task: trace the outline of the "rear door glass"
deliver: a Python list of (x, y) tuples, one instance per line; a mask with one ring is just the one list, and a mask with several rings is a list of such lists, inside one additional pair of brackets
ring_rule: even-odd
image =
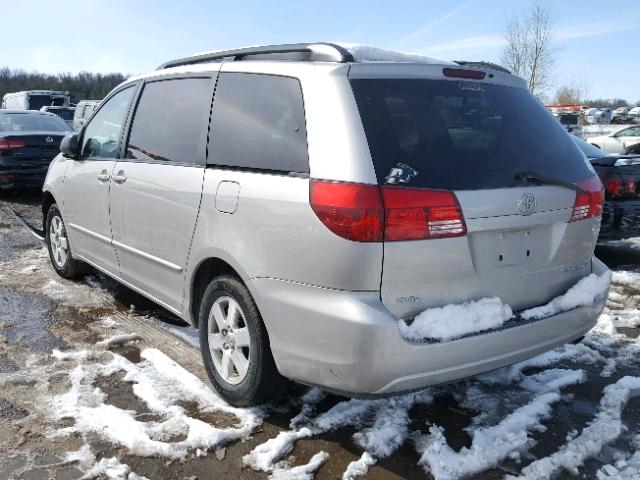
[(309, 167), (304, 109), (301, 88), (298, 80), (293, 78), (269, 75), (236, 73), (220, 73), (213, 107), (212, 126), (208, 163), (216, 165), (282, 172), (309, 173)]
[(132, 125), (126, 152), (126, 158), (147, 162), (167, 162), (190, 165), (205, 165), (205, 148), (212, 97), (212, 80), (208, 78), (181, 78), (151, 82), (145, 85), (138, 103)]
[(418, 187), (460, 190), (472, 190), (523, 185), (517, 174), (532, 171), (574, 182), (593, 175), (586, 163), (583, 155), (559, 123), (536, 98), (524, 89), (465, 81), (414, 79), (352, 79), (351, 83), (365, 130), (379, 183), (402, 184)]

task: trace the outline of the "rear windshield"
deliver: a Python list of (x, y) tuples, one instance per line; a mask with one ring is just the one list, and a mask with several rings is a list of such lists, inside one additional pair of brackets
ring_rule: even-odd
[(65, 101), (64, 97), (48, 95), (40, 95), (36, 94), (34, 95), (29, 95), (29, 109), (34, 110), (40, 110), (44, 106), (64, 106)]
[(54, 114), (60, 117), (65, 120), (72, 120), (74, 115), (74, 110), (68, 109), (58, 109), (54, 110), (49, 110), (49, 112)]
[(44, 114), (18, 113), (4, 114), (0, 113), (0, 132), (44, 131), (53, 132), (60, 132), (69, 131), (70, 129), (67, 123), (59, 117)]
[(355, 79), (351, 82), (365, 130), (379, 183), (402, 184), (418, 187), (458, 190), (469, 190), (521, 186), (523, 181), (517, 179), (519, 173), (532, 171), (572, 182), (593, 175), (580, 151), (560, 124), (537, 99), (524, 89), (465, 81), (412, 79)]

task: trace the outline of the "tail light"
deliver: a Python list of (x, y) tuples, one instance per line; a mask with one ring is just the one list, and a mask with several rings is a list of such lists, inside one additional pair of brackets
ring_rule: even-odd
[(9, 139), (0, 139), (0, 151), (4, 151), (16, 149), (21, 148), (26, 146), (25, 142), (21, 140)]
[(327, 228), (337, 235), (350, 240), (362, 242), (382, 242), (383, 236), (384, 210), (378, 185), (370, 185), (353, 183), (318, 181), (312, 180), (310, 184), (310, 205), (318, 217)]
[(606, 194), (611, 197), (618, 197), (624, 189), (624, 185), (621, 178), (618, 174), (611, 174), (606, 177), (604, 183)]
[(341, 237), (361, 242), (402, 241), (462, 236), (466, 234), (466, 227), (460, 206), (453, 192), (446, 191), (370, 185), (352, 183), (332, 182), (312, 180), (310, 190), (310, 203), (313, 210), (326, 227)]
[(598, 176), (593, 176), (577, 183), (578, 190), (576, 194), (576, 197), (570, 222), (578, 221), (600, 216), (602, 213), (604, 201), (604, 188)]
[(451, 68), (447, 67), (443, 69), (443, 75), (454, 78), (472, 79), (481, 80), (485, 78), (487, 72), (476, 70), (466, 70), (468, 69)]
[(383, 202), (385, 207), (385, 241), (399, 241), (461, 236), (466, 235), (466, 225), (458, 202), (453, 192), (448, 191), (395, 187), (382, 187)]
[(624, 177), (617, 173), (609, 173), (604, 179), (605, 194), (610, 198), (635, 197), (637, 193), (637, 179), (632, 176)]

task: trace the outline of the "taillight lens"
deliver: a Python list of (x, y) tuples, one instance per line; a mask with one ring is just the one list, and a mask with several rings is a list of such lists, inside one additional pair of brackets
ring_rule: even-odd
[(337, 235), (350, 240), (362, 242), (378, 242), (383, 240), (383, 234), (384, 212), (379, 187), (375, 185), (311, 180), (310, 185), (310, 205), (318, 217), (327, 228)]
[(16, 149), (21, 148), (26, 146), (25, 142), (21, 140), (9, 139), (0, 139), (0, 151), (3, 151)]
[(346, 239), (363, 242), (402, 241), (462, 236), (466, 234), (466, 225), (458, 202), (453, 192), (399, 187), (381, 187), (374, 185), (312, 180), (310, 188), (310, 203), (313, 210), (326, 227), (336, 234)]
[(576, 184), (578, 188), (572, 214), (570, 221), (572, 222), (600, 216), (602, 213), (604, 201), (604, 188), (598, 176), (593, 176), (581, 181)]
[(385, 241), (400, 241), (462, 236), (466, 234), (466, 225), (458, 202), (453, 192), (447, 191), (395, 187), (382, 187), (383, 202), (385, 207)]
[(605, 178), (604, 184), (607, 195), (611, 197), (616, 197), (620, 195), (624, 189), (624, 185), (621, 178), (618, 174), (611, 174)]

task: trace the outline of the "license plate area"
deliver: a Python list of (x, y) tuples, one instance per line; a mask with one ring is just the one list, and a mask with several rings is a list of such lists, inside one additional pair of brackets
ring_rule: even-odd
[(528, 229), (524, 230), (499, 232), (495, 234), (494, 243), (495, 246), (493, 258), (493, 262), (496, 267), (504, 267), (529, 263), (534, 261), (536, 254), (536, 245), (540, 245), (540, 235), (543, 233), (536, 229)]

